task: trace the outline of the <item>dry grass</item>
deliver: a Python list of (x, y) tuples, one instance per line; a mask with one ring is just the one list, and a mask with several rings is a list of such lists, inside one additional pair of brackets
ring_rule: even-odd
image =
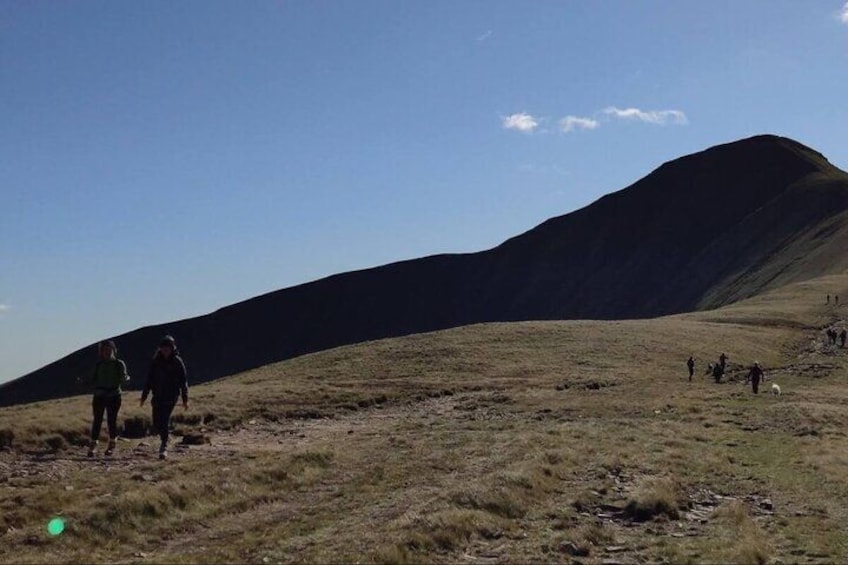
[[(848, 295), (848, 278), (830, 277), (781, 290), (722, 310), (646, 321), (491, 324), (346, 347), (285, 362), (192, 389), (193, 409), (174, 418), (178, 434), (205, 438), (161, 465), (148, 447), (132, 453), (139, 441), (124, 441), (114, 462), (79, 458), (89, 418), (88, 398), (81, 397), (0, 410), (0, 446), (13, 449), (0, 455), (0, 561), (41, 562), (440, 562), (467, 559), (527, 561), (595, 560), (764, 562), (772, 559), (846, 561), (848, 490), (843, 484), (847, 440), (841, 423), (848, 397), (844, 384), (848, 354), (816, 346), (819, 330), (840, 315), (820, 300), (827, 293)], [(738, 379), (756, 358), (783, 387), (783, 397), (754, 396)], [(724, 350), (730, 355), (729, 383), (717, 385), (702, 375), (706, 364)], [(61, 537), (48, 538), (43, 525), (53, 515), (65, 516), (69, 527)], [(149, 416), (127, 395), (121, 418), (143, 420)], [(703, 493), (729, 497), (711, 511), (698, 515)], [(685, 360), (691, 353), (699, 361), (695, 382), (686, 382)]]

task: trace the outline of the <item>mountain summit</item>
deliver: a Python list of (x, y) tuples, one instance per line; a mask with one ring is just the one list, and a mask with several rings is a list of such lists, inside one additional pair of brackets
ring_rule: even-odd
[[(137, 330), (115, 338), (133, 375), (144, 375), (150, 348), (164, 332), (176, 336), (189, 363), (193, 382), (207, 381), (288, 358), (341, 345), (482, 322), (579, 318), (612, 319), (647, 317), (717, 307), (789, 283), (846, 269), (848, 260), (848, 174), (831, 165), (821, 154), (791, 139), (764, 135), (714, 147), (664, 164), (643, 179), (580, 210), (551, 219), (491, 250), (470, 254), (433, 256), (334, 276), (253, 298), (204, 316)], [(87, 347), (0, 388), (0, 406), (76, 394), (73, 379), (94, 362), (94, 350)]]

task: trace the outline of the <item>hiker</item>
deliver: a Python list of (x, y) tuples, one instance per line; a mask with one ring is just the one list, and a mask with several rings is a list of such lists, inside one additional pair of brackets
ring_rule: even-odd
[(748, 376), (746, 382), (750, 381), (752, 383), (752, 387), (754, 394), (758, 394), (759, 384), (761, 379), (763, 379), (764, 375), (763, 371), (758, 361), (755, 361), (751, 368)]
[(116, 448), (117, 431), (117, 420), (122, 401), (122, 385), (130, 380), (125, 363), (117, 357), (117, 349), (113, 340), (102, 341), (98, 346), (99, 358), (94, 368), (90, 374), (77, 380), (93, 385), (94, 390), (92, 400), (93, 419), (87, 456), (94, 457), (98, 440), (101, 432), (104, 410), (106, 415), (109, 440), (105, 456), (111, 456)]
[(723, 374), (726, 367), (726, 363), (728, 358), (726, 354), (724, 352), (720, 355), (719, 359), (719, 363), (721, 367), (721, 368)]
[(686, 363), (688, 368), (689, 378), (690, 383), (694, 374), (695, 362), (694, 357), (690, 356)]
[(830, 304), (830, 296), (831, 295), (827, 294), (826, 304)]
[(846, 330), (844, 327), (839, 334), (840, 344), (842, 348), (845, 348), (846, 338)]
[(152, 391), (152, 421), (160, 436), (159, 459), (163, 460), (167, 458), (167, 448), (169, 436), (170, 419), (179, 397), (181, 397), (183, 408), (188, 409), (187, 371), (177, 348), (173, 337), (166, 335), (161, 341), (152, 361), (145, 386), (141, 397), (139, 405), (143, 406), (148, 396)]
[(718, 363), (713, 366), (713, 376), (716, 383), (720, 383), (722, 377), (724, 373), (724, 369), (722, 364)]

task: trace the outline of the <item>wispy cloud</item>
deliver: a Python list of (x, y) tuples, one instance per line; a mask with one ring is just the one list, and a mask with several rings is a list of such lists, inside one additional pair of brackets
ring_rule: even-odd
[(581, 117), (569, 115), (561, 119), (559, 122), (560, 129), (564, 132), (570, 132), (576, 130), (592, 130), (598, 128), (600, 125), (598, 121), (590, 118)]
[(11, 307), (7, 304), (0, 304), (0, 315), (2, 315), (11, 309)]
[(486, 40), (492, 36), (493, 34), (493, 30), (487, 30), (487, 31), (476, 37), (476, 41), (481, 42)]
[(684, 125), (688, 124), (688, 120), (684, 112), (679, 110), (654, 110), (644, 111), (637, 108), (629, 108), (621, 109), (614, 106), (604, 108), (603, 113), (614, 118), (639, 121), (659, 125), (665, 125), (669, 124), (678, 125)]
[(842, 9), (841, 9), (839, 17), (841, 22), (845, 24), (848, 24), (848, 2), (846, 2)]
[(538, 120), (531, 115), (524, 112), (520, 112), (502, 118), (502, 128), (515, 130), (527, 133), (531, 133), (539, 124)]

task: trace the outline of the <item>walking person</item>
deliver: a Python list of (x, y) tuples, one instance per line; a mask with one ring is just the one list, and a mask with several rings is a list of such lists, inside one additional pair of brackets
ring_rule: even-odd
[(170, 418), (178, 400), (181, 396), (183, 408), (188, 409), (187, 371), (177, 348), (173, 337), (166, 335), (161, 341), (152, 361), (145, 386), (140, 401), (140, 406), (144, 405), (149, 393), (152, 393), (152, 421), (160, 436), (159, 459), (167, 459), (167, 448), (169, 436)]
[(728, 357), (726, 353), (722, 352), (719, 358), (719, 363), (721, 367), (722, 372), (723, 374), (726, 368), (726, 364)]
[(117, 349), (113, 340), (102, 341), (98, 346), (99, 359), (91, 373), (79, 380), (93, 385), (92, 409), (93, 415), (88, 453), (88, 457), (94, 457), (102, 426), (105, 410), (109, 440), (105, 456), (111, 456), (114, 452), (118, 435), (117, 420), (122, 401), (122, 385), (130, 380), (125, 363), (117, 357)]
[(848, 337), (846, 334), (846, 330), (844, 327), (839, 334), (840, 343), (842, 348), (845, 348), (846, 341), (846, 337)]
[(764, 376), (763, 370), (760, 366), (759, 362), (755, 361), (749, 372), (748, 379), (752, 384), (752, 389), (754, 394), (758, 394), (759, 385), (761, 380)]
[(828, 294), (827, 293), (826, 304), (830, 304), (830, 295)]
[(694, 357), (690, 356), (686, 363), (687, 365), (689, 376), (689, 381), (691, 382), (694, 374), (695, 362)]
[(831, 328), (827, 330), (829, 341), (831, 345), (835, 345), (836, 344), (837, 336), (838, 335), (835, 329)]
[(713, 366), (712, 374), (716, 384), (720, 383), (724, 373), (724, 369), (722, 364), (718, 363)]

